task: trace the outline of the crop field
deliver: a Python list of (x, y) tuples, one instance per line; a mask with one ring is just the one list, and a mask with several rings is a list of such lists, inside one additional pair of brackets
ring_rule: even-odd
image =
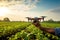
[[(60, 38), (51, 34), (44, 32), (35, 27), (32, 23), (28, 22), (0, 22), (0, 40), (60, 40)], [(44, 27), (56, 28), (60, 27), (60, 23), (42, 23), (40, 24)]]

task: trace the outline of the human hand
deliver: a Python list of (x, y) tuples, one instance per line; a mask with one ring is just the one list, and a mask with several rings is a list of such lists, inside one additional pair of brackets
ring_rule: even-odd
[(39, 21), (33, 21), (33, 24), (37, 27), (41, 26)]

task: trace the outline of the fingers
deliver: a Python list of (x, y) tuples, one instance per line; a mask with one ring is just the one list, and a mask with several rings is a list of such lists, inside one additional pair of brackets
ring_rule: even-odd
[(40, 26), (40, 24), (37, 20), (37, 22), (33, 22), (33, 23), (36, 27)]

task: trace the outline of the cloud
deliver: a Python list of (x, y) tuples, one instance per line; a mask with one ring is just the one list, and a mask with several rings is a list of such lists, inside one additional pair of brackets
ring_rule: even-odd
[(50, 12), (59, 13), (60, 13), (60, 8), (55, 8), (57, 9), (54, 9)]
[(1, 1), (0, 2), (3, 3), (7, 3), (8, 7), (9, 5), (12, 6), (10, 5), (22, 4), (29, 5), (33, 5), (37, 4), (38, 1), (41, 1), (39, 0), (3, 0)]
[(60, 13), (60, 7), (58, 7), (58, 8), (46, 10), (44, 13)]
[(15, 12), (19, 12), (20, 13), (28, 11), (32, 9), (36, 8), (36, 3), (37, 5), (38, 0), (21, 0), (17, 2), (18, 3), (12, 2), (9, 6), (10, 10), (14, 11)]
[[(3, 0), (0, 5), (1, 6), (5, 7), (3, 6), (10, 7), (13, 9), (15, 8), (16, 11), (17, 9), (20, 10), (25, 10), (25, 11), (35, 8), (37, 3), (39, 3), (37, 2), (41, 0), (4, 0), (6, 1)], [(4, 2), (3, 3), (3, 1), (4, 1)]]
[(60, 7), (58, 7), (58, 8), (46, 10), (47, 11), (42, 12), (42, 14), (48, 16), (46, 18), (47, 20), (52, 18), (52, 19), (56, 21), (59, 20), (60, 22)]

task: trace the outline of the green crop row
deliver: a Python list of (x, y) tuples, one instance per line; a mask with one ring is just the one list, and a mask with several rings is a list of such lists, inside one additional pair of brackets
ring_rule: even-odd
[[(8, 35), (13, 34), (10, 36), (5, 37), (9, 40), (50, 40), (48, 39), (60, 40), (60, 38), (58, 38), (58, 37), (48, 33), (45, 33), (45, 36), (43, 33), (43, 31), (42, 31), (37, 28), (32, 24), (27, 22), (0, 22), (0, 38), (3, 36), (7, 35), (10, 34)], [(53, 28), (60, 27), (60, 24), (58, 23), (41, 23), (43, 27), (52, 27)]]

